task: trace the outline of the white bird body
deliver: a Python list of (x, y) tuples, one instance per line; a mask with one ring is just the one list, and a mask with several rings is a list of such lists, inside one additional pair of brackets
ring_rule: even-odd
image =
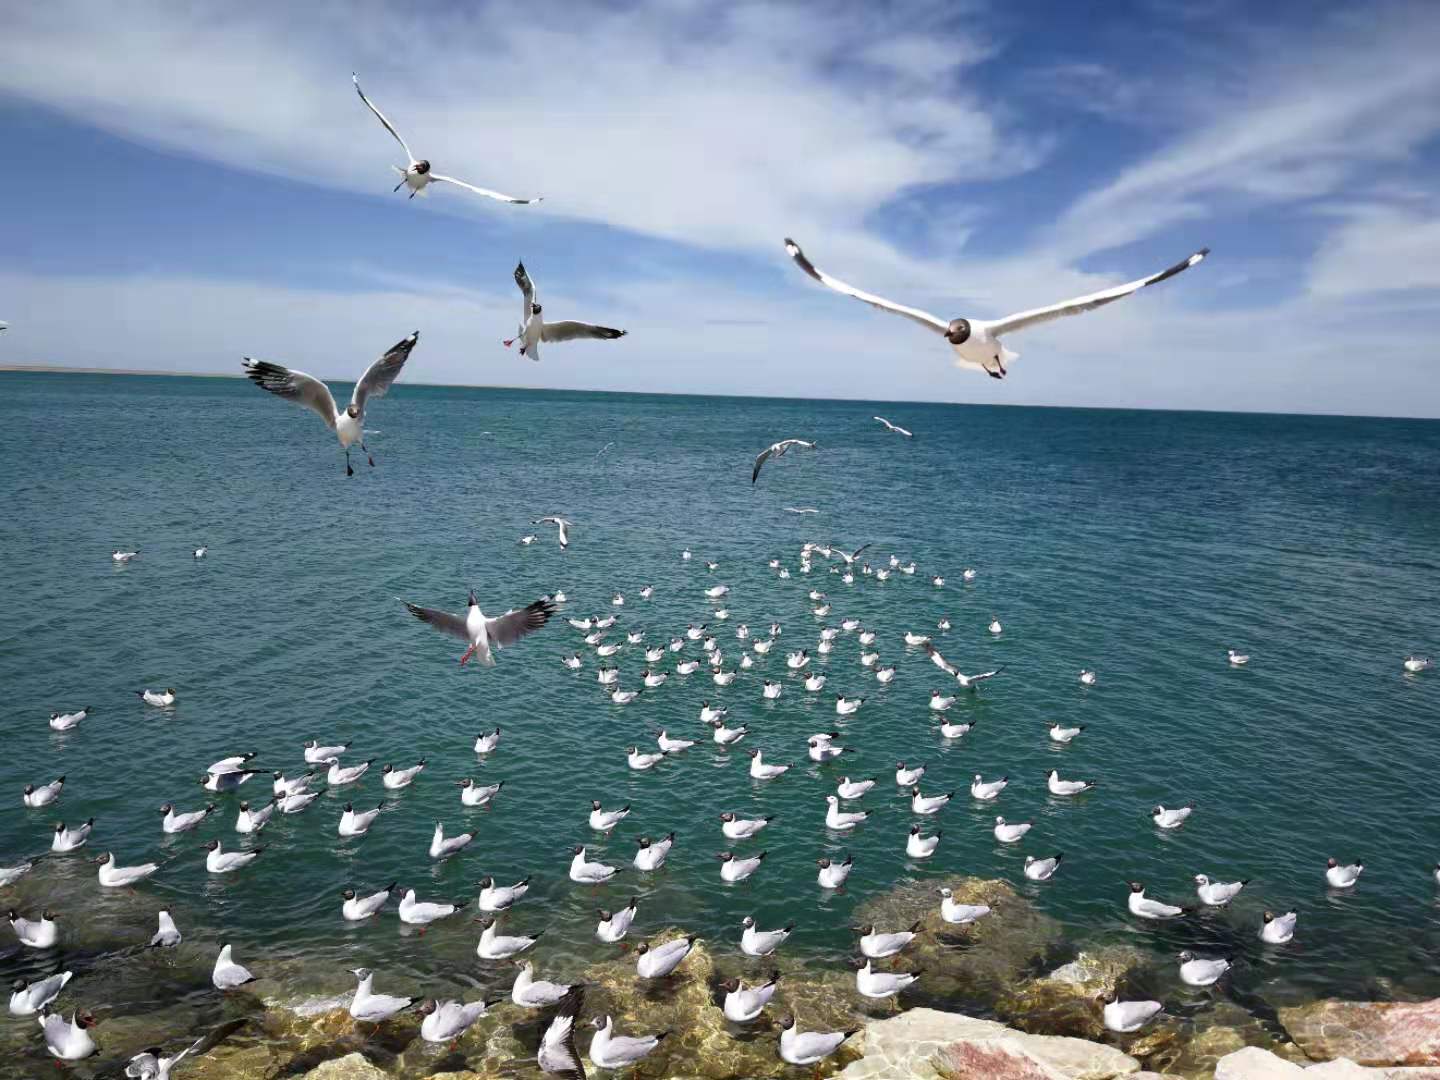
[(327, 784), (331, 787), (343, 786), (356, 782), (362, 777), (372, 764), (372, 760), (368, 760), (354, 766), (343, 766), (338, 758), (330, 758), (327, 774)]
[(410, 785), (418, 774), (426, 767), (426, 761), (422, 759), (413, 766), (405, 768), (396, 768), (388, 764), (382, 769), (382, 785), (388, 790), (398, 790)]
[(1047, 786), (1050, 794), (1060, 796), (1073, 796), (1092, 789), (1095, 785), (1095, 781), (1070, 781), (1061, 779), (1057, 770), (1051, 770), (1047, 777)]
[(25, 919), (12, 911), (9, 916), (9, 922), (20, 944), (29, 948), (46, 949), (53, 947), (57, 942), (59, 937), (58, 926), (48, 911), (43, 913), (38, 920)]
[(1267, 910), (1263, 915), (1260, 936), (1264, 942), (1271, 944), (1286, 944), (1292, 940), (1298, 916), (1296, 912), (1292, 911), (1277, 916)]
[(1228, 960), (1199, 958), (1187, 951), (1179, 954), (1180, 965), (1179, 970), (1181, 981), (1190, 986), (1203, 987), (1213, 985), (1230, 969), (1231, 964)]
[(896, 766), (895, 779), (897, 787), (908, 788), (915, 786), (925, 774), (927, 766), (923, 765), (909, 768), (903, 761)]
[[(370, 811), (356, 811), (350, 802), (345, 805), (337, 826), (337, 835), (348, 838), (366, 835), (385, 805), (383, 802)], [(439, 857), (434, 855), (434, 844), (432, 841), (432, 857)]]
[(667, 756), (664, 752), (643, 752), (637, 747), (630, 747), (627, 752), (627, 762), (630, 769), (637, 771), (642, 771), (652, 768)]
[(358, 983), (349, 1007), (349, 1012), (354, 1020), (378, 1024), (390, 1018), (414, 1004), (414, 999), (373, 993), (373, 972), (363, 968), (352, 971), (357, 977)]
[(281, 772), (275, 772), (272, 779), (272, 794), (278, 797), (284, 797), (301, 794), (307, 791), (314, 777), (313, 772), (308, 772), (296, 777), (287, 779)]
[(1097, 680), (1097, 676), (1095, 672), (1089, 669), (1080, 671), (1078, 679), (1081, 684), (1087, 686), (1092, 686), (1096, 684)]
[(932, 691), (929, 704), (930, 709), (936, 711), (946, 711), (954, 704), (955, 698), (953, 695), (949, 696), (942, 695), (937, 691)]
[(487, 918), (484, 923), (481, 936), (476, 949), (477, 954), (480, 958), (490, 960), (501, 960), (510, 958), (532, 947), (540, 936), (503, 936), (498, 933), (497, 925), (493, 918)]
[(408, 889), (402, 897), (398, 909), (398, 916), (401, 921), (409, 925), (426, 926), (435, 921), (451, 916), (460, 910), (460, 905), (441, 902), (423, 902), (418, 900), (414, 889)]
[(481, 912), (494, 913), (507, 910), (524, 897), (529, 890), (529, 877), (509, 886), (498, 885), (492, 877), (488, 876), (480, 881), (480, 890), (476, 903)]
[[(503, 342), (508, 347), (519, 339), (521, 343), (520, 356), (539, 362), (539, 346), (542, 342), (556, 343), (581, 339), (613, 340), (625, 336), (627, 331), (599, 325), (568, 320), (548, 321), (544, 318), (533, 281), (522, 262), (517, 264), (513, 277), (522, 294), (521, 326), (517, 336)], [(554, 523), (551, 519), (541, 518), (533, 524)], [(562, 539), (561, 548), (567, 546)]]
[(157, 921), (157, 930), (148, 943), (150, 947), (174, 947), (180, 944), (183, 938), (169, 911), (163, 909), (158, 912)]
[(1084, 725), (1066, 727), (1057, 722), (1048, 729), (1049, 738), (1056, 743), (1068, 744), (1084, 730)]
[(882, 999), (895, 996), (918, 979), (920, 973), (874, 971), (868, 958), (865, 963), (857, 972), (856, 981), (857, 991), (863, 996), (873, 999)]
[(1144, 886), (1137, 882), (1131, 882), (1127, 903), (1130, 912), (1138, 917), (1150, 920), (1166, 920), (1179, 917), (1188, 913), (1187, 909), (1155, 900), (1146, 897)]
[(827, 800), (827, 810), (825, 818), (825, 824), (828, 829), (839, 831), (848, 831), (853, 829), (868, 818), (870, 811), (850, 812), (844, 812), (839, 809), (840, 798), (835, 795), (828, 795)]
[(28, 808), (36, 809), (44, 807), (53, 803), (60, 797), (66, 778), (62, 776), (55, 780), (41, 785), (26, 785), (22, 797), (23, 804)]
[(79, 1061), (95, 1053), (97, 1048), (85, 1025), (74, 1012), (68, 1021), (58, 1014), (47, 1013), (38, 1017), (47, 1049), (52, 1056), (61, 1061)]
[(325, 746), (321, 746), (317, 740), (312, 739), (304, 747), (304, 759), (307, 764), (328, 764), (331, 758), (339, 758), (348, 748), (350, 743)]
[(1331, 888), (1340, 889), (1349, 889), (1355, 886), (1364, 869), (1363, 863), (1357, 863), (1345, 865), (1339, 864), (1336, 859), (1330, 858), (1327, 862), (1327, 867), (1325, 873), (1327, 883)]
[(175, 703), (177, 695), (175, 690), (168, 688), (162, 691), (151, 690), (147, 688), (137, 693), (146, 704), (157, 707), (169, 707)]
[(80, 724), (88, 715), (91, 707), (67, 713), (53, 712), (48, 719), (49, 727), (53, 730), (61, 732), (72, 730)]
[(918, 787), (912, 787), (910, 792), (911, 796), (911, 812), (918, 815), (932, 815), (937, 813), (945, 807), (954, 797), (954, 791), (940, 795), (930, 796), (923, 795)]
[(806, 1066), (816, 1063), (831, 1055), (852, 1035), (862, 1029), (858, 1027), (842, 1032), (800, 1032), (793, 1017), (786, 1017), (782, 1022), (780, 1041), (780, 1056), (787, 1064)]
[(1249, 879), (1233, 882), (1212, 882), (1205, 874), (1198, 874), (1193, 877), (1197, 887), (1197, 894), (1201, 902), (1208, 906), (1224, 906), (1234, 899), (1249, 882)]
[(939, 831), (928, 837), (922, 835), (918, 824), (911, 826), (907, 835), (906, 850), (907, 857), (914, 859), (927, 859), (932, 857), (939, 844), (942, 835)]
[(836, 696), (835, 710), (838, 715), (845, 716), (852, 715), (857, 712), (864, 703), (865, 698), (846, 698), (842, 696)]
[(873, 419), (881, 423), (885, 427), (887, 431), (899, 434), (907, 438), (913, 437), (912, 432), (902, 427), (897, 426), (884, 417), (874, 415)]
[(473, 833), (465, 832), (447, 838), (444, 833), (443, 823), (437, 822), (429, 847), (429, 854), (432, 859), (446, 859), (461, 851), (473, 841), (474, 837)]
[(689, 954), (695, 942), (698, 938), (692, 935), (652, 947), (647, 944), (640, 945), (637, 949), (637, 973), (641, 978), (652, 979), (662, 978), (672, 973)]
[(720, 874), (722, 881), (733, 884), (746, 880), (758, 870), (768, 853), (763, 851), (756, 856), (743, 858), (736, 856), (730, 852), (721, 853), (718, 857), (721, 861)]
[(1156, 826), (1163, 830), (1170, 830), (1178, 828), (1183, 825), (1193, 811), (1193, 804), (1176, 808), (1167, 808), (1162, 805), (1157, 805), (1151, 812), (1152, 819)]
[(33, 1015), (51, 1004), (74, 975), (71, 971), (63, 971), (43, 979), (39, 979), (29, 983), (20, 983), (12, 993), (9, 1002), (10, 1015), (21, 1016)]
[(740, 1024), (751, 1023), (759, 1017), (773, 996), (780, 977), (777, 973), (766, 982), (747, 987), (738, 978), (722, 985), (726, 992), (722, 1004), (722, 1011), (727, 1020)]
[(759, 749), (751, 751), (751, 760), (749, 768), (749, 775), (755, 779), (766, 780), (776, 778), (782, 775), (790, 769), (790, 765), (780, 765), (768, 764), (763, 761), (763, 753)]
[(1033, 822), (1013, 823), (1007, 823), (1003, 817), (996, 817), (993, 833), (998, 843), (1011, 844), (1019, 842), (1033, 826)]
[(1408, 673), (1414, 674), (1422, 672), (1428, 669), (1432, 666), (1432, 659), (1425, 657), (1421, 657), (1412, 655), (1407, 657), (1403, 663), (1404, 670)]
[(608, 881), (618, 872), (616, 867), (588, 860), (585, 847), (581, 846), (575, 849), (569, 871), (569, 878), (577, 883), (594, 885)]
[(112, 561), (119, 564), (127, 563), (135, 558), (139, 555), (139, 551), (125, 551), (117, 550), (112, 552)]
[(497, 726), (492, 732), (478, 734), (473, 746), (473, 752), (480, 755), (487, 755), (495, 752), (501, 737), (501, 728)]
[(767, 826), (772, 819), (772, 816), (750, 819), (742, 819), (732, 812), (721, 814), (722, 832), (725, 838), (732, 840), (748, 839), (754, 836)]
[(497, 617), (488, 617), (480, 610), (475, 593), (470, 590), (466, 613), (462, 616), (401, 601), (412, 615), (442, 632), (469, 642), (459, 661), (462, 667), (473, 656), (482, 667), (494, 666), (494, 651), (512, 645), (545, 625), (556, 610), (553, 601), (537, 600), (520, 609), (512, 609)]
[(852, 781), (848, 776), (842, 778), (837, 785), (837, 794), (839, 798), (848, 801), (858, 799), (870, 791), (876, 786), (877, 781), (874, 777), (862, 780)]
[(989, 906), (981, 904), (967, 904), (957, 901), (949, 888), (943, 888), (939, 891), (942, 897), (941, 916), (945, 922), (956, 925), (968, 925), (989, 914), (991, 910)]
[(85, 845), (93, 828), (93, 818), (71, 829), (62, 823), (57, 823), (52, 833), (51, 851), (55, 853), (66, 853), (74, 851)]
[(638, 848), (633, 860), (633, 864), (637, 870), (644, 872), (654, 872), (662, 867), (674, 842), (675, 833), (671, 832), (665, 837), (657, 841), (650, 841), (648, 837), (641, 837), (638, 842)]
[(481, 785), (468, 778), (460, 783), (462, 804), (469, 807), (476, 807), (488, 805), (498, 794), (502, 789), (504, 781), (500, 781), (492, 785)]
[(596, 936), (600, 941), (612, 944), (620, 942), (628, 934), (638, 910), (638, 901), (633, 900), (625, 907), (612, 912), (600, 911), (600, 919), (596, 929)]
[(597, 1018), (593, 1023), (597, 1029), (587, 1054), (596, 1068), (618, 1070), (630, 1067), (650, 1054), (670, 1032), (663, 1032), (658, 1035), (641, 1037), (621, 1036), (613, 1033), (613, 1023), (611, 1017), (607, 1015), (602, 1018)]
[(662, 753), (667, 754), (679, 753), (694, 746), (696, 741), (671, 737), (665, 729), (661, 729), (657, 734), (657, 745)]
[(571, 986), (535, 979), (533, 964), (528, 960), (519, 963), (519, 971), (512, 986), (510, 997), (513, 1003), (523, 1008), (537, 1009), (549, 1007), (559, 1003), (570, 990)]
[(1053, 857), (1041, 859), (1031, 856), (1026, 856), (1023, 872), (1027, 879), (1037, 881), (1045, 881), (1050, 879), (1058, 870), (1063, 857), (1063, 852)]
[(958, 739), (968, 734), (974, 728), (974, 722), (963, 721), (959, 722), (952, 722), (942, 718), (939, 728), (942, 737), (946, 739)]
[(765, 680), (763, 686), (762, 693), (762, 697), (767, 700), (774, 700), (779, 698), (783, 689), (782, 684)]
[(838, 861), (827, 858), (821, 858), (818, 862), (819, 869), (817, 876), (818, 883), (822, 889), (835, 890), (842, 888), (853, 868), (853, 857), (847, 854), (843, 861)]
[(256, 833), (262, 830), (276, 811), (279, 800), (273, 797), (270, 801), (257, 809), (252, 809), (248, 802), (242, 802), (238, 810), (235, 829), (238, 833), (245, 834)]
[(249, 970), (234, 961), (232, 955), (232, 945), (226, 944), (221, 948), (212, 971), (212, 983), (217, 989), (224, 990), (233, 989), (254, 981), (254, 977)]
[(722, 746), (730, 746), (736, 743), (748, 734), (748, 727), (744, 725), (733, 728), (727, 727), (723, 721), (718, 718), (709, 722), (713, 730), (713, 741)]
[(668, 679), (668, 673), (662, 672), (652, 672), (647, 670), (642, 675), (643, 686), (648, 689), (656, 688), (662, 685)]
[(149, 863), (126, 867), (117, 866), (114, 853), (107, 853), (99, 860), (98, 877), (100, 886), (110, 888), (129, 887), (151, 876), (159, 869), (159, 864)]
[(1127, 1033), (1136, 1031), (1147, 1024), (1162, 1011), (1162, 1003), (1154, 1001), (1117, 1001), (1108, 1002), (1103, 1009), (1103, 1021), (1106, 1028), (1117, 1033)]
[(994, 801), (1008, 784), (1008, 777), (1003, 777), (994, 781), (984, 781), (980, 774), (976, 774), (973, 778), (970, 790), (971, 796), (975, 799), (981, 801)]
[(208, 872), (218, 874), (235, 872), (247, 865), (267, 849), (262, 847), (246, 851), (238, 850), (230, 852), (224, 852), (219, 841), (215, 840), (208, 845), (206, 864)]
[(1227, 659), (1230, 664), (1236, 666), (1242, 666), (1248, 663), (1250, 659), (1249, 654), (1243, 654), (1232, 648), (1227, 650)]
[(455, 1000), (436, 1000), (433, 1009), (425, 1016), (420, 1028), (421, 1037), (427, 1042), (441, 1044), (453, 1042), (466, 1032), (474, 1023), (486, 1014), (489, 1004), (483, 999), (468, 1003)]
[(388, 901), (395, 889), (395, 882), (386, 888), (366, 896), (359, 896), (351, 889), (345, 890), (342, 906), (342, 916), (346, 921), (357, 922), (371, 918), (381, 910)]
[(780, 929), (766, 931), (759, 929), (753, 917), (747, 916), (742, 920), (741, 952), (753, 958), (762, 958), (770, 955), (790, 936), (794, 928), (793, 922)]
[(615, 810), (604, 810), (598, 800), (593, 800), (588, 819), (589, 827), (593, 830), (604, 832), (610, 831), (624, 819), (629, 814), (631, 809), (629, 804)]

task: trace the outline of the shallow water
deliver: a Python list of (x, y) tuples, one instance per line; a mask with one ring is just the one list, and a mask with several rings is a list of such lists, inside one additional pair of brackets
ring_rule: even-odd
[[(1024, 854), (1067, 853), (1054, 882), (1023, 888), (1080, 943), (1120, 939), (1155, 949), (1157, 993), (1175, 983), (1167, 953), (1188, 945), (1244, 956), (1236, 987), (1277, 1001), (1319, 995), (1440, 995), (1440, 904), (1430, 870), (1440, 858), (1440, 811), (1433, 797), (1440, 672), (1404, 676), (1404, 654), (1440, 648), (1440, 422), (784, 401), (399, 387), (372, 411), (377, 466), (346, 480), (340, 453), (316, 419), (237, 380), (0, 374), (0, 428), (7, 434), (0, 529), (8, 587), (0, 633), (10, 735), (0, 767), (0, 865), (45, 848), (52, 823), (97, 818), (89, 855), (112, 848), (124, 864), (160, 858), (163, 870), (134, 893), (103, 894), (78, 854), (0, 896), (4, 906), (51, 905), (77, 946), (143, 938), (168, 904), (202, 961), (226, 939), (278, 997), (341, 992), (362, 962), (398, 993), (508, 984), (512, 971), (476, 962), (477, 926), (456, 920), (417, 937), (393, 913), (356, 928), (339, 920), (340, 889), (412, 885), (426, 898), (471, 898), (481, 875), (534, 880), (506, 931), (548, 931), (535, 957), (543, 974), (568, 975), (595, 955), (594, 908), (642, 898), (636, 932), (679, 924), (733, 949), (742, 916), (797, 924), (793, 949), (826, 965), (850, 953), (853, 907), (897, 880), (959, 872), (1019, 881)], [(467, 586), (497, 611), (563, 588), (567, 615), (609, 613), (616, 588), (627, 595), (620, 622), (658, 643), (708, 618), (731, 667), (740, 655), (733, 627), (784, 624), (776, 650), (727, 689), (678, 675), (631, 706), (614, 707), (595, 684), (595, 659), (561, 618), (484, 669), (455, 667), (461, 646), (412, 620), (394, 597), (462, 611)], [(351, 758), (376, 760), (369, 776), (264, 831), (268, 853), (247, 871), (217, 879), (204, 872), (204, 840), (247, 844), (232, 830), (238, 795), (208, 796), (196, 783), (209, 761), (252, 748), (265, 766), (296, 772), (308, 738), (353, 742)], [(591, 797), (635, 811), (594, 853), (627, 864), (639, 834), (679, 833), (668, 868), (593, 892), (566, 880), (569, 845), (597, 840), (585, 825)], [(648, 773), (627, 770), (624, 751), (659, 726), (704, 740), (698, 708), (708, 698), (751, 727), (746, 746), (798, 767), (773, 783), (750, 781), (747, 756), (704, 743)], [(944, 745), (925, 704), (941, 675), (900, 637), (944, 615), (954, 622), (939, 647), (961, 670), (1006, 669), (950, 712), (979, 720), (969, 738)], [(1158, 897), (1191, 903), (1195, 873), (1254, 879), (1234, 908), (1180, 926), (1140, 927), (1125, 913), (1125, 880), (1142, 879)], [(852, 634), (812, 664), (831, 675), (824, 694), (805, 695), (783, 658), (847, 614), (880, 631), (879, 653), (901, 671), (885, 689), (860, 667)], [(931, 865), (904, 859), (909, 807), (892, 780), (896, 759), (927, 762), (926, 792), (959, 789), (955, 803), (924, 825), (945, 832)], [(920, 573), (884, 582), (798, 572), (797, 549), (810, 538), (916, 559)], [(718, 812), (778, 815), (763, 837), (736, 847), (770, 854), (750, 884), (720, 885)], [(340, 805), (379, 801), (381, 763), (431, 763), (363, 840), (335, 836)], [(210, 994), (141, 966), (104, 983), (103, 1004), (148, 1011)], [(826, 834), (823, 798), (841, 772), (881, 778), (857, 833)], [(197, 832), (163, 839), (156, 806), (198, 807), (212, 797), (223, 810)], [(1263, 908), (1300, 910), (1296, 945), (1266, 952), (1254, 940)], [(804, 736), (839, 726), (857, 751), (838, 768), (804, 761)], [(822, 449), (770, 462), (753, 488), (749, 468), (757, 448), (789, 434), (817, 438)], [(435, 821), (478, 833), (464, 855), (437, 865), (425, 853)], [(847, 851), (857, 862), (845, 894), (817, 889), (814, 859)], [(462, 809), (455, 782), (464, 777), (507, 783), (492, 812)], [(1328, 854), (1368, 866), (1353, 894), (1327, 892), (1322, 869)], [(63, 773), (69, 779), (58, 807), (25, 811), (18, 789)], [(972, 772), (1013, 778), (997, 804), (975, 805), (964, 793)], [(1181, 831), (1158, 834), (1148, 808), (1194, 801), (1199, 809)], [(1024, 844), (1001, 848), (988, 832), (994, 814), (1037, 823)], [(1076, 800), (1047, 796), (1045, 771), (1102, 782)], [(51, 958), (19, 955), (0, 945), (0, 977), (48, 970)], [(569, 552), (529, 519), (552, 512), (576, 521)], [(96, 711), (75, 733), (55, 735), (44, 718), (89, 703)], [(132, 692), (143, 685), (180, 688), (173, 710), (144, 707)], [(502, 726), (501, 751), (483, 763), (469, 749), (477, 731)], [(617, 657), (625, 686), (637, 686), (644, 656), (630, 645)], [(704, 586), (729, 584), (729, 623), (714, 620)], [(1044, 736), (1054, 720), (1088, 725), (1065, 750)], [(817, 620), (805, 593), (816, 584), (833, 598), (833, 614)], [(833, 693), (867, 697), (857, 717), (836, 718)], [(869, 419), (877, 410), (918, 433), (904, 441)], [(761, 701), (764, 676), (786, 682), (781, 700)], [(1255, 655), (1243, 670), (1225, 664), (1229, 644)], [(134, 565), (112, 566), (114, 547), (141, 548)], [(579, 674), (558, 663), (578, 647), (587, 657)], [(781, 582), (765, 564), (774, 555), (795, 573)], [(1099, 670), (1097, 687), (1077, 684), (1082, 666)], [(261, 779), (240, 794), (269, 796)]]

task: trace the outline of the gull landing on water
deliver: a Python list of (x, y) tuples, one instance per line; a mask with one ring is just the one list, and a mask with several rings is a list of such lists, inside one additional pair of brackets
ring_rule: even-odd
[(346, 455), (346, 475), (354, 475), (349, 458), (349, 446), (358, 442), (372, 467), (375, 463), (364, 443), (365, 408), (369, 399), (383, 397), (398, 377), (418, 339), (418, 330), (392, 347), (371, 365), (355, 386), (350, 402), (343, 411), (339, 410), (333, 396), (324, 383), (301, 371), (289, 369), (280, 365), (247, 357), (242, 362), (248, 378), (263, 390), (315, 411), (337, 437)]
[(1175, 265), (1148, 277), (1048, 306), (1019, 312), (997, 320), (972, 320), (957, 318), (947, 321), (917, 308), (908, 307), (858, 289), (826, 274), (813, 265), (794, 241), (786, 238), (786, 251), (805, 273), (828, 288), (913, 321), (943, 336), (953, 349), (955, 366), (983, 371), (994, 378), (1001, 379), (1007, 375), (1006, 365), (1019, 356), (1003, 345), (1000, 339), (1005, 335), (1059, 318), (1086, 312), (1131, 295), (1142, 288), (1174, 276), (1203, 260), (1210, 251), (1205, 247)]
[(542, 306), (537, 302), (535, 285), (521, 261), (514, 271), (514, 278), (522, 293), (522, 322), (516, 336), (503, 342), (508, 349), (517, 340), (521, 342), (520, 355), (538, 363), (540, 357), (538, 347), (541, 341), (555, 343), (579, 339), (613, 340), (626, 335), (627, 331), (604, 326), (573, 321), (560, 321), (547, 324), (542, 316)]
[(543, 627), (555, 610), (553, 603), (540, 600), (518, 610), (513, 609), (498, 617), (488, 618), (480, 611), (473, 589), (469, 594), (467, 613), (464, 617), (433, 609), (424, 608), (401, 600), (412, 615), (441, 631), (468, 641), (469, 645), (459, 659), (462, 667), (473, 655), (482, 666), (494, 666), (492, 646), (497, 649), (513, 644), (525, 636)]
[(558, 532), (558, 542), (560, 547), (563, 551), (568, 548), (568, 528), (575, 524), (561, 517), (552, 515), (533, 520), (531, 524), (547, 524), (556, 525)]
[(423, 193), (430, 182), (451, 183), (480, 195), (510, 204), (526, 204), (543, 201), (541, 197), (527, 199), (515, 197), (475, 186), (445, 175), (434, 173), (428, 160), (417, 159), (397, 130), (361, 90), (357, 74), (352, 73), (352, 81), (360, 98), (404, 150), (408, 163), (406, 168), (394, 167), (402, 178), (393, 190), (398, 191), (403, 185), (410, 189), (410, 198)]

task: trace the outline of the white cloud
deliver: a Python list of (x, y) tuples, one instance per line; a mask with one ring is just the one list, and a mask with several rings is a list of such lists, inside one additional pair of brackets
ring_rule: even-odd
[(1440, 289), (1440, 215), (1394, 206), (1365, 206), (1349, 209), (1344, 223), (1329, 234), (1310, 266), (1308, 289), (1312, 295), (1323, 298), (1348, 298), (1373, 293), (1429, 289)]

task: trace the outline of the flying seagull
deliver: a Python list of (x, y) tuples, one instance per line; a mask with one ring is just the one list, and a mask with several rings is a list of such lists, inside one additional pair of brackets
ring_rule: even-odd
[(543, 1073), (567, 1080), (585, 1080), (585, 1071), (574, 1038), (575, 1026), (583, 1001), (583, 986), (575, 985), (570, 988), (560, 1003), (560, 1008), (544, 1033), (537, 1054), (537, 1063)]
[(894, 424), (884, 417), (874, 415), (873, 419), (881, 423), (888, 431), (896, 433), (908, 438), (913, 437), (913, 432)]
[(1004, 335), (1059, 318), (1089, 311), (1130, 295), (1142, 288), (1174, 276), (1203, 260), (1210, 250), (1203, 248), (1173, 266), (1148, 277), (1048, 306), (1019, 312), (997, 320), (972, 320), (957, 318), (946, 321), (920, 309), (908, 307), (856, 288), (826, 274), (813, 265), (794, 241), (787, 238), (784, 244), (788, 253), (806, 274), (833, 290), (912, 320), (942, 335), (955, 352), (955, 366), (983, 371), (995, 378), (1005, 378), (1007, 365), (1020, 355), (1004, 346), (1000, 340)]
[(469, 645), (459, 660), (462, 667), (473, 655), (482, 666), (494, 666), (493, 650), (514, 644), (523, 637), (543, 627), (555, 610), (553, 603), (540, 599), (521, 609), (513, 609), (498, 617), (486, 617), (479, 608), (473, 590), (469, 593), (467, 613), (463, 616), (418, 606), (402, 600), (412, 615), (439, 630), (467, 641)]
[(514, 270), (514, 278), (522, 293), (522, 323), (515, 337), (502, 342), (508, 348), (517, 340), (521, 341), (520, 354), (538, 362), (540, 357), (538, 347), (541, 342), (561, 342), (585, 338), (609, 340), (625, 336), (628, 331), (574, 321), (563, 321), (546, 324), (542, 316), (542, 307), (536, 300), (535, 286), (521, 261)]
[(791, 438), (779, 441), (761, 452), (756, 458), (752, 475), (752, 485), (755, 483), (762, 467), (769, 458), (783, 456), (793, 447), (799, 447), (807, 449), (816, 449), (816, 444), (812, 441)]
[(559, 546), (563, 550), (568, 548), (568, 528), (575, 524), (558, 516), (549, 516), (531, 521), (533, 525), (546, 524), (557, 525)]
[(352, 80), (359, 97), (401, 146), (408, 160), (407, 168), (392, 166), (402, 176), (394, 191), (405, 185), (410, 189), (410, 198), (424, 193), (429, 183), (437, 181), (454, 184), (480, 195), (511, 204), (526, 204), (542, 201), (541, 197), (529, 199), (515, 197), (469, 184), (449, 176), (433, 173), (429, 160), (417, 159), (397, 130), (361, 90), (357, 74), (352, 73)]
[(374, 462), (364, 442), (364, 413), (368, 399), (383, 397), (398, 377), (419, 337), (417, 331), (392, 347), (371, 365), (355, 386), (350, 402), (342, 412), (338, 409), (332, 393), (322, 382), (303, 372), (286, 368), (280, 365), (247, 357), (242, 361), (248, 378), (262, 389), (316, 411), (335, 434), (346, 454), (346, 476), (354, 475), (349, 458), (349, 447), (358, 441), (373, 468)]

